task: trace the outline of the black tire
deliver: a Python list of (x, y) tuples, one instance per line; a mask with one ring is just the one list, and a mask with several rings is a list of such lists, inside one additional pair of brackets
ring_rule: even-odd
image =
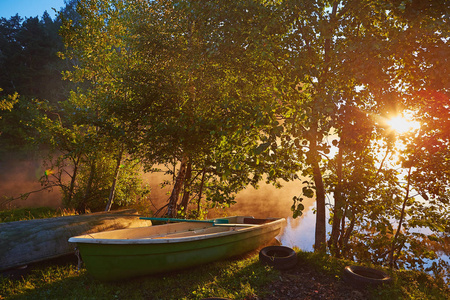
[(296, 265), (297, 261), (297, 255), (295, 251), (291, 248), (283, 246), (269, 246), (262, 249), (259, 253), (259, 259), (262, 264), (272, 266), (276, 269), (281, 270), (286, 270), (292, 268)]
[(343, 279), (355, 287), (360, 287), (362, 288), (370, 286), (375, 287), (385, 284), (390, 283), (392, 280), (389, 275), (382, 271), (371, 268), (360, 266), (345, 266), (343, 273)]

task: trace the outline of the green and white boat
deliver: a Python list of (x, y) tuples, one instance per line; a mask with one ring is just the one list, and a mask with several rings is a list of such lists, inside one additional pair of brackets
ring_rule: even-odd
[[(270, 242), (279, 234), (285, 222), (285, 218), (256, 219), (252, 217), (236, 216), (225, 218), (201, 221), (187, 220), (175, 220), (180, 222), (146, 227), (123, 229), (71, 237), (68, 242), (76, 243), (88, 272), (94, 277), (101, 280), (110, 281), (182, 269), (223, 259), (243, 254), (263, 246)], [(157, 218), (142, 218), (153, 220), (162, 220)]]

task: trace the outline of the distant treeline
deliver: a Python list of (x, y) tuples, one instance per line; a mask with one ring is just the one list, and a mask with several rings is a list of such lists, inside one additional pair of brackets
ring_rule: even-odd
[[(0, 17), (0, 98), (17, 93), (20, 97), (19, 102), (12, 111), (0, 111), (0, 153), (24, 150), (28, 152), (31, 146), (26, 141), (26, 132), (31, 129), (25, 127), (27, 118), (30, 113), (29, 108), (30, 102), (37, 99), (46, 100), (53, 104), (66, 99), (70, 89), (70, 82), (62, 80), (62, 72), (69, 68), (67, 62), (58, 57), (58, 53), (64, 49), (62, 39), (59, 33), (61, 26), (61, 19), (59, 15), (53, 18), (46, 10), (41, 17), (35, 17), (23, 18), (17, 14), (8, 19)], [(76, 17), (75, 7), (77, 0), (70, 0), (60, 12), (64, 16)]]

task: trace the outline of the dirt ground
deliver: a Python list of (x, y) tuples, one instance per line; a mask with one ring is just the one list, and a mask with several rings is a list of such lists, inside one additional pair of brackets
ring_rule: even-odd
[(359, 300), (368, 299), (369, 297), (368, 293), (363, 289), (357, 289), (341, 279), (325, 274), (319, 272), (312, 267), (299, 262), (299, 263), (294, 269), (282, 271), (281, 270), (279, 279), (271, 284), (268, 288), (272, 291), (271, 295), (261, 298), (256, 298), (259, 300), (281, 300), (287, 299), (291, 300), (300, 299), (334, 299)]

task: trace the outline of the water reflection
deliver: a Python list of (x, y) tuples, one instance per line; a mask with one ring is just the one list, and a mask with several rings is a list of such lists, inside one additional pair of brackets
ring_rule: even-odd
[[(254, 216), (255, 218), (278, 217), (286, 217), (287, 223), (283, 231), (277, 238), (283, 246), (296, 247), (305, 251), (313, 251), (315, 231), (315, 223), (316, 215), (314, 214), (315, 204), (315, 199), (305, 199), (303, 202), (305, 209), (303, 215), (295, 219), (292, 218), (292, 214), (291, 207), (293, 203), (293, 196), (298, 196), (302, 186), (299, 182), (290, 182), (284, 184), (283, 189), (277, 189), (270, 185), (262, 185), (258, 190), (250, 187), (238, 194), (236, 198), (237, 203), (227, 210), (227, 215), (243, 215)], [(212, 214), (208, 217), (214, 217)]]
[(282, 233), (278, 238), (282, 245), (290, 247), (297, 247), (302, 250), (307, 251), (313, 251), (313, 248), (315, 236), (315, 216), (311, 210), (305, 214), (301, 217), (294, 219), (291, 217), (287, 217), (287, 224)]

